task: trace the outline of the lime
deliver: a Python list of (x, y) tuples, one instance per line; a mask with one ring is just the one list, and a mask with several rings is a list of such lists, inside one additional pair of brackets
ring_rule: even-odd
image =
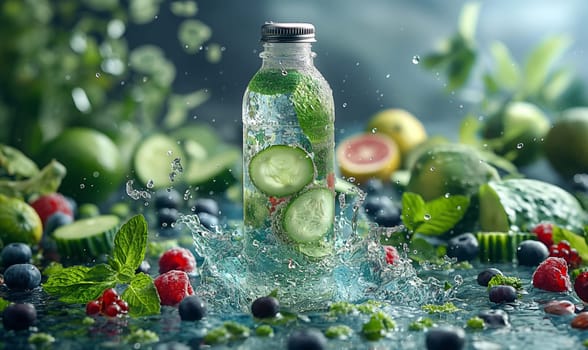
[(499, 176), (496, 169), (484, 161), (484, 159), (476, 149), (470, 146), (459, 144), (449, 143), (434, 146), (419, 156), (411, 169), (410, 179), (407, 186), (406, 191), (420, 194), (426, 201), (449, 195), (464, 195), (469, 196), (477, 193), (479, 186), (491, 180), (498, 180)]
[(499, 112), (491, 116), (486, 122), (482, 131), (483, 140), (495, 153), (504, 157), (516, 165), (527, 165), (537, 159), (541, 152), (542, 144), (545, 136), (549, 129), (550, 123), (546, 115), (534, 104), (518, 101), (509, 103)]
[(405, 155), (413, 148), (427, 139), (427, 134), (424, 125), (412, 113), (402, 109), (389, 108), (381, 111), (372, 116), (367, 126), (367, 131), (370, 132), (382, 133), (393, 139), (399, 148), (401, 155)]
[(562, 176), (569, 179), (575, 174), (588, 173), (588, 107), (576, 107), (564, 111), (554, 124), (545, 137), (544, 152), (552, 167)]
[(143, 184), (156, 189), (161, 188), (169, 187), (175, 179), (174, 176), (179, 174), (183, 170), (181, 163), (185, 158), (184, 152), (177, 141), (161, 133), (156, 133), (151, 135), (140, 143), (137, 148), (134, 158), (134, 167), (137, 178)]
[(14, 242), (20, 242), (32, 245), (39, 243), (42, 235), (42, 223), (40, 218), (36, 211), (27, 203), (19, 199), (5, 196), (0, 194), (0, 239), (5, 245)]
[(66, 167), (67, 173), (59, 190), (64, 194), (70, 196), (79, 202), (96, 202), (106, 199), (122, 182), (124, 174), (124, 165), (119, 150), (112, 140), (104, 134), (94, 129), (78, 127), (74, 127), (65, 130), (46, 145), (42, 154), (42, 159), (47, 162), (54, 158)]
[(368, 133), (362, 133), (348, 138), (339, 143), (336, 150), (336, 156), (338, 165), (342, 175), (348, 178), (354, 178), (357, 183), (364, 183), (371, 178), (378, 178), (384, 180), (389, 180), (392, 173), (399, 167), (400, 161), (400, 154), (397, 146), (394, 141), (383, 135)]

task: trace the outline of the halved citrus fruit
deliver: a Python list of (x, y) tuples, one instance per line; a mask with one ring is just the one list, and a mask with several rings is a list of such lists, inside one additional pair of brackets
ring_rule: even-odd
[(372, 132), (381, 133), (389, 137), (394, 140), (403, 156), (414, 147), (427, 139), (427, 134), (424, 126), (419, 119), (409, 112), (405, 110), (396, 108), (389, 108), (381, 111), (372, 116), (367, 126), (367, 131)]
[(348, 138), (342, 141), (337, 147), (336, 154), (338, 164), (342, 175), (348, 178), (355, 178), (356, 183), (363, 183), (372, 178), (379, 178), (383, 180), (389, 180), (391, 175), (400, 165), (400, 153), (397, 145), (393, 140), (383, 135), (368, 133), (363, 133)]

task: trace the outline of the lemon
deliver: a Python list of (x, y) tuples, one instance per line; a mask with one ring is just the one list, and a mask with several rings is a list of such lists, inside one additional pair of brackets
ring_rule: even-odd
[(554, 123), (552, 127), (548, 132), (545, 138), (544, 147), (545, 154), (553, 169), (565, 178), (571, 179), (573, 175), (583, 173), (588, 173), (588, 107), (577, 107), (563, 111), (560, 117)]
[(383, 135), (368, 133), (364, 133), (352, 136), (340, 142), (336, 150), (336, 158), (341, 174), (349, 179), (354, 178), (356, 183), (362, 184), (371, 178), (378, 178), (384, 180), (389, 181), (391, 174), (400, 166), (400, 153), (398, 147), (393, 140)]
[(491, 180), (498, 180), (499, 176), (496, 169), (484, 161), (482, 156), (473, 147), (461, 144), (446, 143), (433, 146), (426, 152), (422, 153), (416, 160), (411, 170), (410, 178), (406, 190), (420, 195), (427, 201), (449, 195), (463, 195), (470, 196), (477, 193), (479, 186)]
[(372, 116), (367, 126), (367, 131), (385, 134), (394, 140), (400, 151), (401, 155), (405, 155), (413, 148), (427, 139), (427, 134), (424, 126), (419, 119), (406, 110), (390, 108), (392, 109), (385, 109)]
[(123, 179), (125, 169), (119, 150), (113, 141), (106, 135), (96, 130), (88, 128), (76, 127), (65, 130), (46, 145), (42, 158), (46, 161), (56, 159), (66, 167), (67, 173), (59, 190), (64, 194), (70, 196), (80, 202), (98, 202), (107, 198), (114, 190), (118, 189)]
[(42, 223), (40, 218), (36, 211), (28, 204), (22, 200), (17, 198), (8, 197), (0, 194), (0, 241), (4, 244), (19, 242), (35, 245), (41, 240), (42, 234)]

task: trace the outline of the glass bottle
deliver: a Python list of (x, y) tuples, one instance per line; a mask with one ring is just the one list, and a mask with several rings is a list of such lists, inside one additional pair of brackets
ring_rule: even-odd
[(325, 286), (314, 286), (329, 277), (329, 269), (334, 247), (335, 198), (334, 149), (334, 106), (331, 88), (313, 63), (314, 54), (311, 49), (311, 43), (315, 42), (315, 26), (305, 23), (270, 23), (263, 24), (261, 32), (263, 47), (261, 67), (249, 82), (243, 98), (243, 193), (245, 257), (248, 261), (248, 285), (254, 285), (252, 298), (277, 288), (290, 296), (292, 302), (297, 304), (308, 296), (319, 302), (318, 294), (326, 296), (330, 293)]

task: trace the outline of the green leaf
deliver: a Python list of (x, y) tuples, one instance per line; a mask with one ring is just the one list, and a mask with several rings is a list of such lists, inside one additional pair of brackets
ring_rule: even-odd
[(439, 235), (445, 233), (461, 220), (468, 208), (470, 201), (469, 197), (460, 195), (453, 195), (448, 197), (441, 197), (426, 203), (424, 221), (422, 221), (416, 230), (416, 232), (428, 235)]
[(116, 286), (115, 273), (109, 265), (103, 264), (98, 264), (93, 267), (77, 266), (68, 267), (58, 271), (50, 275), (46, 283), (43, 284), (43, 289), (49, 294), (59, 296), (59, 300), (68, 303), (85, 303), (98, 297), (105, 289)]
[(469, 43), (473, 44), (475, 41), (475, 33), (478, 21), (481, 3), (477, 2), (471, 2), (464, 4), (461, 11), (458, 24), (458, 33)]
[(402, 208), (401, 219), (402, 221), (409, 231), (415, 231), (418, 226), (420, 222), (424, 221), (425, 211), (425, 203), (422, 197), (416, 193), (408, 192), (404, 192), (401, 200), (402, 204)]
[(160, 300), (155, 286), (151, 277), (143, 273), (137, 273), (121, 296), (123, 300), (127, 301), (129, 308), (129, 314), (134, 317), (146, 316), (151, 315), (155, 315), (160, 313)]
[(422, 237), (415, 237), (410, 241), (409, 250), (409, 257), (413, 260), (417, 262), (422, 262), (426, 261), (430, 262), (434, 262), (439, 260), (438, 250), (431, 244)]
[(460, 124), (459, 135), (459, 139), (460, 143), (468, 144), (473, 145), (477, 145), (480, 143), (479, 138), (479, 133), (481, 128), (481, 124), (478, 118), (474, 115), (470, 113), (463, 118)]
[(181, 22), (178, 32), (178, 38), (182, 46), (186, 52), (191, 53), (196, 53), (200, 51), (200, 47), (211, 37), (212, 33), (211, 29), (207, 25), (200, 21), (192, 19)]
[(563, 240), (569, 241), (571, 247), (577, 250), (580, 256), (584, 262), (588, 262), (588, 243), (584, 235), (580, 235), (568, 230), (558, 226), (553, 225), (552, 236), (554, 243), (558, 244), (557, 243)]
[(555, 62), (571, 44), (571, 39), (566, 36), (553, 36), (546, 39), (535, 48), (529, 55), (524, 68), (524, 90), (526, 94), (532, 96), (537, 94), (544, 84), (551, 68)]
[(7, 300), (3, 299), (5, 298), (0, 297), (0, 313), (3, 312), (4, 309), (11, 304), (11, 302)]
[(161, 0), (131, 0), (129, 8), (131, 17), (134, 23), (141, 24), (145, 24), (150, 22), (155, 19), (159, 11), (159, 7)]
[(472, 49), (465, 47), (456, 54), (452, 59), (448, 67), (448, 74), (449, 82), (447, 88), (450, 90), (461, 88), (468, 81), (471, 72), (474, 66), (476, 59), (476, 52)]
[(569, 89), (573, 82), (574, 74), (572, 70), (568, 68), (562, 68), (553, 73), (542, 89), (542, 95), (545, 100), (552, 103), (556, 101)]
[(164, 127), (171, 129), (181, 126), (185, 123), (189, 111), (199, 106), (207, 100), (210, 96), (207, 90), (201, 89), (190, 93), (181, 95), (177, 94), (171, 95), (168, 101), (168, 110), (163, 122)]
[(144, 259), (146, 249), (148, 232), (147, 223), (144, 217), (139, 214), (128, 220), (120, 229), (115, 236), (113, 256), (111, 260), (111, 266), (122, 275), (133, 276), (136, 270)]
[(513, 90), (518, 87), (521, 81), (521, 74), (518, 66), (512, 57), (508, 47), (503, 43), (499, 41), (491, 43), (490, 49), (496, 65), (496, 70), (494, 76), (496, 83), (505, 90)]
[(173, 1), (170, 5), (170, 9), (173, 14), (180, 17), (189, 17), (193, 16), (197, 13), (198, 9), (197, 3), (194, 1)]

